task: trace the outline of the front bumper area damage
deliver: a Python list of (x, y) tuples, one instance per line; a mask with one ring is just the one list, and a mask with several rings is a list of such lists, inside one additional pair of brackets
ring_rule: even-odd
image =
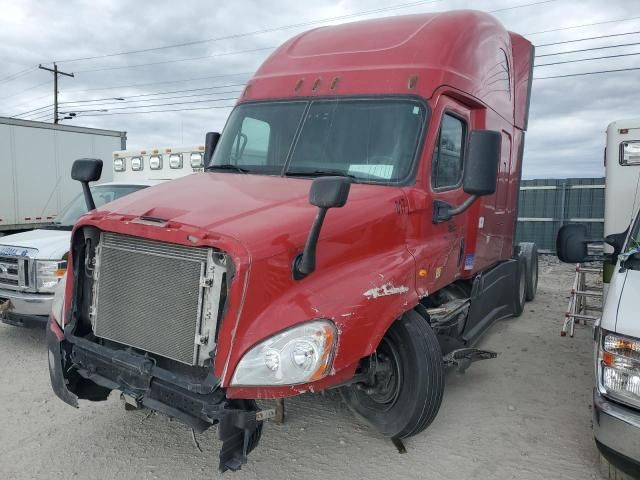
[(218, 436), (222, 443), (219, 458), (219, 469), (222, 473), (228, 470), (237, 471), (247, 462), (247, 456), (257, 445), (260, 439), (263, 425), (257, 405), (254, 400), (232, 400), (226, 398), (224, 389), (218, 386), (218, 381), (211, 372), (204, 381), (198, 381), (190, 377), (159, 367), (153, 358), (136, 352), (131, 349), (113, 349), (73, 335), (64, 338), (57, 324), (50, 322), (47, 329), (50, 374), (53, 390), (60, 399), (77, 408), (79, 398), (94, 401), (106, 400), (111, 390), (119, 390), (142, 406), (180, 420), (198, 433), (218, 424)]

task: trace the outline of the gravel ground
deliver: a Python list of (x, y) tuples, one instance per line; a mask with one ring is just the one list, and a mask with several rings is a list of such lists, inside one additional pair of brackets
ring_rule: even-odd
[[(287, 422), (283, 425), (266, 424), (261, 443), (240, 472), (225, 474), (226, 479), (364, 478), (369, 479), (422, 478), (437, 479), (597, 479), (597, 457), (591, 430), (591, 347), (589, 327), (577, 326), (575, 339), (559, 336), (573, 273), (571, 267), (548, 260), (542, 262), (538, 295), (521, 318), (497, 322), (479, 346), (501, 352), (497, 359), (474, 364), (464, 375), (449, 373), (442, 409), (432, 426), (421, 434), (406, 441), (407, 454), (399, 455), (393, 445), (351, 415), (335, 394), (303, 396), (286, 401)], [(124, 411), (116, 394), (100, 405), (83, 402), (77, 411), (58, 400), (50, 390), (44, 332), (0, 325), (0, 479), (60, 478), (105, 479), (150, 479), (217, 478), (217, 454), (219, 446), (215, 429), (197, 437), (203, 452), (196, 450), (188, 427), (159, 415)]]

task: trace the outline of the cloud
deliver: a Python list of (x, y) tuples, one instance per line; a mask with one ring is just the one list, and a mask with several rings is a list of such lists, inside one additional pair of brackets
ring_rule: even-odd
[[(108, 109), (109, 116), (83, 116), (65, 123), (127, 131), (129, 148), (202, 143), (206, 131), (222, 129), (233, 101), (148, 107), (157, 110), (213, 105), (228, 108), (132, 115), (114, 115), (126, 111), (122, 107), (234, 97), (241, 87), (223, 87), (213, 96), (214, 90), (195, 92), (209, 95), (178, 99), (155, 100), (135, 96), (149, 93), (242, 84), (250, 75), (212, 78), (200, 78), (254, 71), (270, 51), (259, 51), (233, 55), (212, 56), (231, 52), (272, 47), (312, 25), (176, 48), (74, 62), (65, 60), (227, 36), (408, 3), (402, 0), (395, 2), (346, 0), (313, 2), (239, 0), (235, 2), (181, 1), (158, 0), (152, 3), (117, 0), (79, 1), (16, 0), (5, 2), (0, 23), (0, 55), (5, 66), (2, 78), (36, 64), (58, 60), (61, 69), (77, 73), (74, 79), (63, 77), (60, 81), (60, 102), (96, 99), (107, 99), (95, 102), (61, 104), (61, 111)], [(613, 120), (635, 116), (637, 72), (535, 81), (525, 152), (524, 174), (525, 178), (593, 176), (603, 176), (602, 157), (605, 127)], [(595, 0), (581, 1), (558, 1), (494, 13), (509, 29), (523, 34), (538, 44), (637, 30), (632, 21), (544, 33), (540, 31), (634, 16), (633, 2), (605, 3)], [(14, 114), (49, 105), (52, 101), (52, 84), (37, 85), (51, 79), (51, 73), (35, 70), (10, 82), (0, 82), (0, 114)], [(640, 67), (640, 55), (607, 60), (581, 62), (536, 68), (537, 77), (625, 67)], [(468, 1), (442, 0), (351, 19), (461, 8), (468, 8)], [(537, 54), (545, 54), (596, 46), (639, 41), (639, 35), (537, 48)], [(617, 49), (538, 58), (538, 64), (618, 53), (632, 53), (637, 46)], [(488, 10), (515, 6), (515, 2), (508, 0), (477, 0), (473, 7)], [(94, 71), (89, 70), (122, 67), (199, 56), (211, 56), (203, 59), (128, 68)]]

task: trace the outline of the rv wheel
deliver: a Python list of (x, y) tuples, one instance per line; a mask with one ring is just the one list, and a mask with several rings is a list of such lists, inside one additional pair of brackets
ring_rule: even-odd
[(439, 411), (444, 389), (444, 369), (441, 350), (436, 336), (425, 319), (415, 311), (409, 311), (397, 320), (386, 333), (376, 351), (374, 361), (376, 366), (375, 373), (369, 383), (361, 383), (342, 388), (342, 394), (347, 404), (355, 414), (363, 418), (385, 436), (393, 438), (404, 438), (417, 434), (429, 426)]

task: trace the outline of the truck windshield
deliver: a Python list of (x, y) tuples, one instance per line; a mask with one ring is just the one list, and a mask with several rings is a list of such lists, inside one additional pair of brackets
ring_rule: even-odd
[[(145, 185), (106, 185), (102, 186), (96, 186), (91, 188), (96, 208), (100, 207), (107, 203), (146, 187)], [(71, 201), (54, 220), (54, 225), (62, 227), (72, 227), (79, 218), (81, 216), (87, 213), (87, 209), (84, 197), (81, 193)]]
[(305, 101), (248, 103), (240, 105), (232, 112), (210, 164), (208, 170), (235, 173), (253, 173), (270, 175), (317, 176), (328, 174), (352, 176), (356, 181), (375, 183), (399, 183), (409, 177), (426, 121), (427, 110), (420, 101), (409, 99), (382, 99), (324, 99)]

